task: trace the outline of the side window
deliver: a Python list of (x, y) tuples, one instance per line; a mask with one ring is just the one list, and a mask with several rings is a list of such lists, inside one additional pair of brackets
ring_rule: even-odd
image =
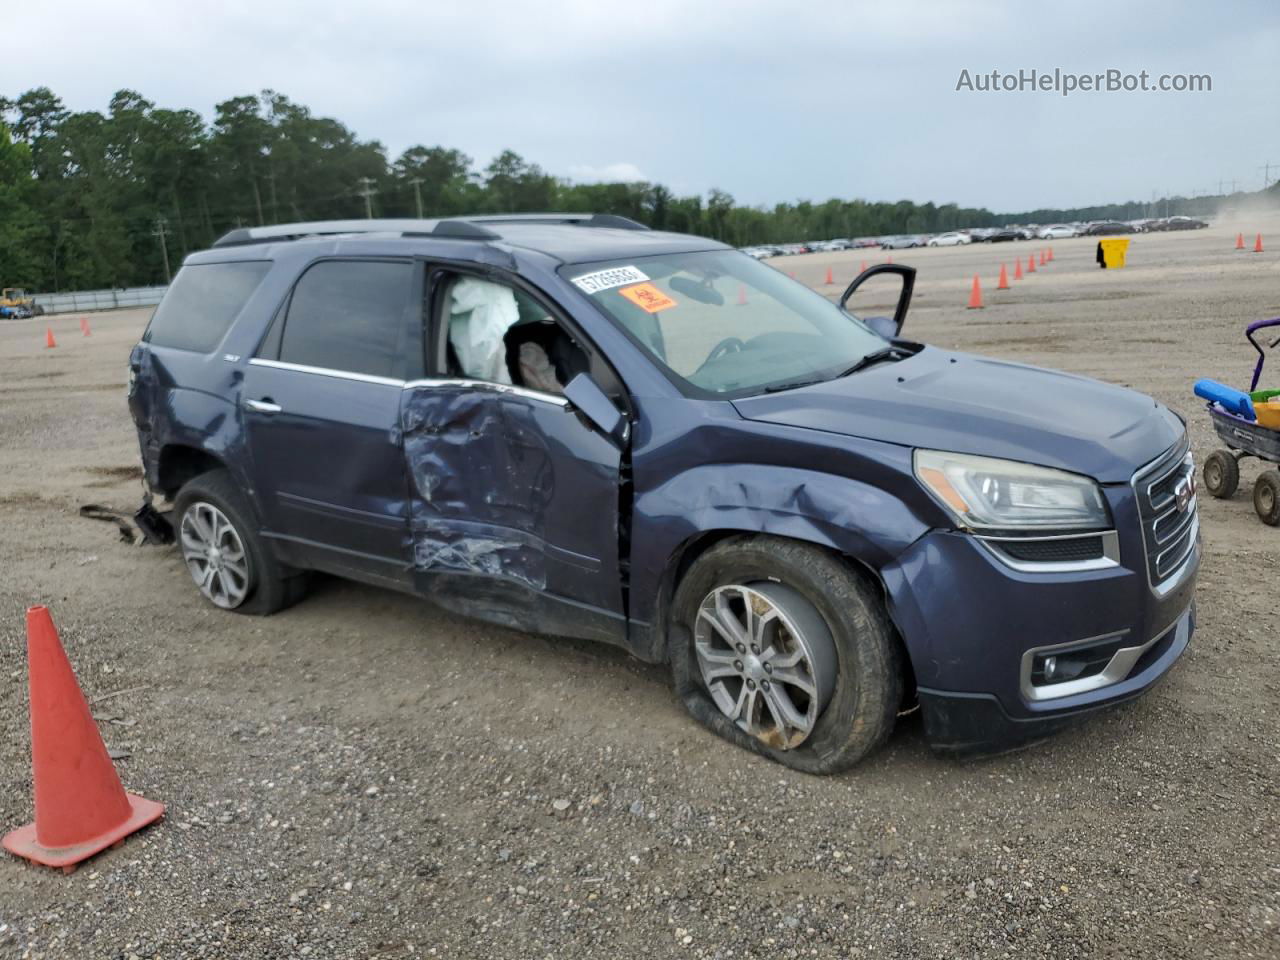
[(155, 345), (209, 353), (220, 343), (235, 318), (262, 281), (271, 265), (269, 261), (241, 261), (207, 264), (188, 264), (179, 271), (149, 324), (145, 339)]
[(394, 378), (405, 378), (411, 339), (411, 325), (418, 322), (419, 312), (410, 309), (415, 268), (409, 263), (349, 260), (319, 262), (308, 269), (296, 283), (285, 315), (279, 357), (281, 361), (350, 372)]
[(589, 353), (538, 301), (513, 286), (471, 276), (454, 276), (445, 284), (442, 309), (442, 323), (445, 333), (446, 374), (451, 376), (519, 386), (558, 396), (573, 377), (590, 369)]

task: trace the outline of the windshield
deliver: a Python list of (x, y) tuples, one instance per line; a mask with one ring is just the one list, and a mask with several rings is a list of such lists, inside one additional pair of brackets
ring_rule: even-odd
[(645, 257), (564, 268), (565, 275), (641, 345), (687, 393), (733, 396), (750, 394), (769, 388), (829, 379), (843, 373), (867, 355), (885, 349), (887, 342), (833, 303), (774, 269), (736, 251), (714, 251)]

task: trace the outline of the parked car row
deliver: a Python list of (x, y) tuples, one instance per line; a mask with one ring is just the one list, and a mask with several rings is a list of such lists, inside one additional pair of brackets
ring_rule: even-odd
[(797, 254), (877, 247), (885, 251), (925, 247), (957, 246), (972, 243), (988, 242), (992, 243), (1041, 239), (1053, 240), (1077, 237), (1193, 229), (1208, 227), (1206, 221), (1184, 216), (1174, 216), (1168, 218), (1121, 221), (1112, 220), (1041, 225), (1011, 225), (995, 228), (977, 228), (949, 231), (936, 234), (907, 234), (857, 238), (838, 238), (822, 241), (743, 247), (742, 251), (757, 259)]

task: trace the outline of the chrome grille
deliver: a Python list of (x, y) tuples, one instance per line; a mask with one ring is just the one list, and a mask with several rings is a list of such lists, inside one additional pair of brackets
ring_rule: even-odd
[[(1179, 570), (1195, 548), (1198, 531), (1198, 515), (1195, 494), (1195, 469), (1185, 436), (1180, 443), (1135, 475), (1132, 482), (1141, 519), (1150, 583), (1154, 589)], [(1183, 507), (1178, 506), (1178, 492), (1181, 487), (1190, 492), (1190, 497)]]

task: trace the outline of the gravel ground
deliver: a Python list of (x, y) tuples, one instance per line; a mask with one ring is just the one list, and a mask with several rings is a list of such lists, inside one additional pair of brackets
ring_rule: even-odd
[[(168, 805), (167, 818), (67, 875), (0, 858), (0, 955), (58, 958), (457, 957), (1280, 957), (1280, 742), (1274, 582), (1280, 532), (1260, 525), (1246, 499), (1255, 464), (1233, 502), (1202, 500), (1205, 547), (1198, 636), (1180, 664), (1150, 695), (1019, 754), (960, 764), (929, 752), (917, 717), (906, 717), (885, 749), (848, 775), (822, 779), (796, 774), (728, 746), (685, 717), (660, 670), (591, 644), (535, 637), (461, 620), (409, 597), (328, 579), (300, 606), (264, 621), (217, 612), (201, 602), (173, 550), (125, 547), (108, 527), (76, 516), (86, 501), (132, 510), (138, 500), (136, 448), (123, 397), (127, 352), (147, 320), (144, 311), (92, 316), (92, 338), (81, 337), (75, 317), (52, 320), (59, 348), (43, 349), (44, 319), (0, 325), (0, 642), (5, 655), (0, 680), (0, 820), (7, 830), (31, 819), (23, 609), (49, 603), (83, 686), (94, 706), (127, 788)], [(1125, 271), (1097, 271), (1089, 240), (1056, 242), (1056, 263), (1005, 293), (992, 290), (1000, 258), (1029, 255), (1034, 244), (898, 252), (894, 259), (922, 268), (908, 331), (930, 342), (1087, 373), (1147, 391), (1190, 416), (1198, 459), (1215, 446), (1189, 386), (1200, 375), (1241, 383), (1252, 364), (1240, 332), (1247, 321), (1280, 313), (1279, 254), (1234, 253), (1235, 230), (1269, 230), (1280, 251), (1280, 223), (1249, 221), (1200, 232), (1135, 237)], [(844, 280), (877, 251), (790, 258), (778, 264), (820, 289), (828, 265)], [(964, 310), (973, 272), (982, 272), (988, 308)]]

